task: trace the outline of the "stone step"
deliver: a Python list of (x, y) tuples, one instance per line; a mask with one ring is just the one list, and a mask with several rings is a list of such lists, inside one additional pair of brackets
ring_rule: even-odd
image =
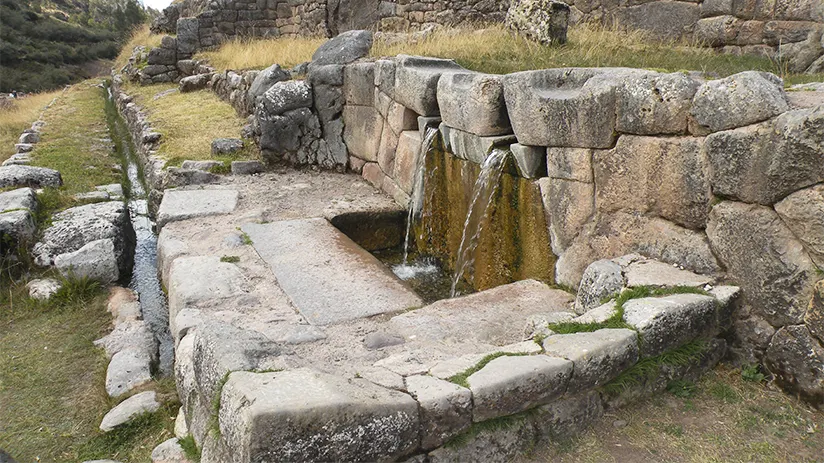
[(380, 314), (398, 312), (423, 305), (422, 300), (405, 284), (396, 277), (388, 268), (324, 219), (317, 218), (275, 222), (266, 224), (244, 224), (242, 229), (250, 238), (256, 251), (271, 268), (281, 287), (304, 317), (313, 325), (329, 325)]

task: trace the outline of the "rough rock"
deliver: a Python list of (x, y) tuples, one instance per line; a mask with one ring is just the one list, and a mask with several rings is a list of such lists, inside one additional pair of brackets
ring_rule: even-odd
[(713, 250), (726, 268), (729, 278), (739, 285), (745, 295), (746, 303), (753, 313), (762, 316), (775, 326), (800, 323), (804, 316), (817, 277), (816, 268), (801, 244), (773, 210), (762, 206), (725, 201), (715, 206), (711, 211), (707, 231)]
[(268, 162), (286, 161), (295, 164), (309, 164), (314, 163), (325, 164), (328, 151), (325, 140), (321, 140), (321, 125), (316, 115), (309, 108), (298, 108), (279, 115), (258, 114), (261, 133), (260, 146), (263, 157)]
[(468, 72), (450, 72), (442, 73), (438, 81), (437, 88), (437, 100), (443, 123), (451, 127), (480, 136), (494, 136), (508, 134), (512, 131), (504, 99), (502, 77), (497, 75)]
[(237, 190), (169, 190), (164, 193), (163, 199), (157, 213), (157, 225), (159, 229), (169, 223), (199, 217), (231, 213), (237, 207), (238, 195)]
[(602, 329), (594, 332), (556, 335), (550, 336), (544, 340), (543, 345), (546, 355), (563, 358), (572, 361), (574, 365), (572, 375), (569, 384), (569, 391), (585, 391), (605, 384), (636, 363), (639, 358), (638, 336), (634, 331), (627, 329)]
[(623, 272), (627, 287), (631, 288), (643, 286), (672, 287), (682, 286), (691, 287), (697, 287), (701, 288), (713, 282), (713, 278), (708, 276), (700, 275), (694, 273), (656, 260), (639, 258), (634, 260), (624, 267)]
[(148, 322), (141, 320), (117, 322), (113, 331), (102, 338), (94, 342), (95, 345), (104, 349), (108, 358), (112, 358), (116, 353), (130, 348), (146, 350), (152, 357), (156, 357), (157, 353), (157, 347), (155, 339)]
[(405, 341), (403, 337), (387, 332), (380, 331), (367, 334), (364, 338), (364, 345), (366, 348), (371, 350), (403, 344)]
[(633, 299), (624, 303), (624, 321), (637, 329), (640, 337), (640, 352), (642, 357), (654, 356), (698, 338), (714, 335), (717, 330), (716, 317), (716, 300), (712, 297), (696, 294), (676, 294), (657, 298), (647, 298)]
[(510, 148), (516, 167), (519, 176), (530, 179), (545, 177), (547, 173), (547, 168), (546, 164), (547, 156), (547, 151), (545, 147), (541, 147), (522, 145), (518, 143), (513, 143)]
[(231, 171), (233, 175), (250, 175), (260, 173), (265, 170), (264, 166), (261, 162), (252, 160), (253, 161), (232, 161), (231, 166)]
[(121, 201), (111, 201), (74, 207), (55, 214), (52, 218), (52, 225), (45, 229), (41, 241), (34, 246), (33, 251), (36, 263), (41, 266), (52, 265), (56, 256), (76, 251), (93, 241), (110, 239), (112, 243), (120, 276), (130, 273), (133, 259), (134, 233), (129, 215), (128, 207)]
[(343, 93), (343, 98), (347, 105), (373, 106), (375, 93), (374, 82), (374, 72), (375, 64), (371, 62), (365, 62), (363, 63), (354, 63), (346, 66), (344, 70)]
[(694, 122), (693, 133), (704, 134), (741, 127), (763, 121), (787, 111), (789, 107), (780, 79), (774, 76), (755, 71), (746, 71), (722, 79), (707, 81), (696, 91), (691, 112)]
[(0, 254), (5, 254), (8, 246), (9, 253), (16, 254), (15, 245), (26, 243), (35, 239), (36, 225), (30, 210), (24, 209), (0, 213)]
[(700, 86), (700, 82), (683, 73), (662, 74), (650, 72), (643, 74), (637, 74), (627, 77), (617, 91), (617, 111), (616, 130), (623, 133), (642, 135), (683, 134), (687, 132), (689, 113), (694, 95)]
[(472, 423), (472, 394), (470, 390), (455, 384), (429, 376), (416, 375), (405, 378), (407, 390), (418, 402), (420, 409), (421, 433), (421, 447), (426, 450), (439, 447), (452, 438), (468, 429)]
[(480, 370), (472, 374), (467, 380), (473, 399), (473, 422), (481, 422), (490, 419), (513, 414), (550, 402), (564, 394), (573, 371), (573, 363), (567, 360), (541, 355), (534, 356), (507, 356), (499, 357), (491, 361)]
[(312, 90), (307, 82), (299, 80), (279, 81), (266, 90), (257, 106), (259, 115), (262, 109), (266, 115), (281, 115), (289, 111), (301, 108), (307, 108), (311, 107), (313, 99)]
[(383, 129), (384, 120), (376, 110), (372, 107), (348, 105), (343, 109), (344, 132), (343, 136), (347, 146), (351, 154), (361, 159), (368, 161), (377, 161), (377, 155)]
[(766, 352), (765, 363), (768, 369), (776, 375), (776, 381), (787, 390), (797, 393), (818, 407), (824, 406), (824, 348), (821, 343), (812, 336), (808, 328), (802, 325), (784, 326), (774, 335)]
[(394, 98), (397, 102), (423, 116), (434, 116), (439, 114), (437, 95), (438, 82), (441, 76), (445, 72), (462, 70), (464, 69), (452, 60), (420, 57), (404, 55), (398, 55), (394, 72)]
[(151, 413), (157, 411), (161, 405), (156, 398), (156, 393), (153, 391), (146, 391), (130, 397), (119, 404), (107, 413), (104, 417), (99, 427), (104, 432), (108, 432), (113, 430), (117, 427), (125, 424), (144, 413)]
[(283, 460), (305, 459), (315, 461), (370, 461), (385, 458), (399, 459), (416, 448), (419, 441), (418, 403), (408, 395), (376, 386), (366, 380), (356, 379), (348, 381), (338, 377), (305, 369), (268, 373), (233, 372), (223, 388), (220, 413), (221, 432), (228, 447), (232, 449), (236, 457), (250, 461), (259, 461), (267, 455), (276, 454)]
[(38, 167), (23, 165), (7, 165), (0, 167), (0, 188), (17, 187), (43, 188), (48, 187), (56, 188), (62, 186), (63, 182), (60, 173), (55, 170), (42, 167)]
[(176, 28), (177, 50), (180, 55), (190, 55), (194, 53), (200, 48), (199, 27), (199, 22), (198, 18), (190, 17), (186, 17), (177, 19)]
[(676, 1), (675, 2), (661, 1), (644, 3), (640, 2), (629, 3), (629, 7), (615, 10), (615, 23), (624, 28), (648, 31), (657, 38), (667, 40), (677, 40), (683, 37), (688, 37), (692, 31), (694, 24), (698, 21), (700, 14), (700, 7), (697, 3)]
[(506, 17), (506, 27), (522, 34), (527, 37), (544, 45), (557, 44), (564, 44), (567, 40), (567, 31), (570, 13), (570, 6), (563, 2), (552, 0), (516, 0), (511, 2)]
[(583, 274), (577, 293), (575, 304), (575, 313), (582, 314), (601, 305), (603, 299), (617, 295), (621, 291), (625, 284), (621, 266), (610, 260), (603, 259), (594, 262), (587, 267)]
[(115, 245), (112, 239), (108, 238), (89, 242), (76, 251), (60, 254), (54, 257), (54, 266), (65, 276), (74, 276), (80, 278), (87, 278), (107, 284), (118, 280), (120, 275), (119, 271)]
[(249, 88), (248, 93), (249, 100), (256, 104), (259, 98), (276, 83), (289, 80), (290, 76), (289, 72), (283, 69), (278, 64), (274, 64), (258, 73)]
[(802, 243), (812, 259), (819, 268), (824, 268), (824, 185), (816, 185), (793, 193), (775, 205), (775, 210), (787, 226)]
[(164, 189), (168, 189), (192, 185), (200, 185), (216, 183), (220, 181), (220, 176), (212, 173), (194, 169), (188, 169), (172, 167), (166, 169), (166, 174), (163, 179), (162, 184)]
[(616, 310), (616, 303), (614, 299), (613, 300), (598, 306), (586, 312), (582, 315), (574, 318), (570, 321), (577, 323), (604, 323), (614, 315)]
[(175, 419), (174, 434), (178, 439), (182, 439), (189, 435), (188, 426), (187, 427), (185, 412), (181, 406)]
[(29, 297), (38, 300), (47, 300), (61, 288), (61, 283), (53, 279), (46, 278), (44, 279), (37, 279), (29, 281), (26, 286), (29, 291)]
[(373, 36), (371, 32), (363, 30), (351, 30), (342, 33), (321, 45), (315, 52), (312, 57), (312, 65), (347, 64), (367, 55), (372, 46)]
[(30, 144), (37, 144), (40, 140), (40, 134), (37, 132), (25, 132), (19, 136), (18, 143), (21, 144), (27, 143)]
[(217, 138), (212, 141), (211, 146), (211, 152), (213, 156), (220, 155), (231, 155), (243, 149), (244, 145), (243, 140), (236, 138)]
[(181, 166), (182, 169), (188, 169), (204, 171), (210, 171), (213, 169), (223, 166), (223, 162), (219, 161), (204, 161), (184, 160)]
[(596, 207), (603, 212), (637, 212), (661, 217), (686, 228), (701, 229), (705, 228), (711, 196), (708, 167), (703, 154), (701, 139), (692, 137), (658, 138), (625, 135), (619, 138), (615, 148), (608, 151), (596, 151), (593, 161), (596, 196)]
[(199, 90), (206, 88), (211, 78), (211, 74), (198, 74), (184, 77), (179, 81), (179, 91), (182, 93), (191, 92)]
[(180, 445), (177, 438), (172, 438), (165, 441), (154, 448), (151, 454), (152, 463), (191, 463), (183, 449)]
[(126, 393), (151, 381), (152, 379), (150, 371), (151, 357), (149, 353), (144, 349), (136, 348), (129, 348), (121, 351), (114, 355), (111, 360), (107, 369), (105, 387), (107, 394), (112, 397), (118, 397)]

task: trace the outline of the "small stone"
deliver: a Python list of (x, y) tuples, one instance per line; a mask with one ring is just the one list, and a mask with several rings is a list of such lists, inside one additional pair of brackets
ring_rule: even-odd
[(45, 278), (47, 279), (38, 279), (32, 280), (25, 285), (29, 291), (29, 296), (34, 299), (43, 301), (48, 299), (59, 290), (62, 285), (57, 280)]
[(109, 432), (117, 427), (127, 423), (138, 416), (145, 413), (151, 413), (157, 411), (161, 405), (156, 399), (156, 393), (153, 391), (147, 391), (135, 395), (123, 401), (107, 413), (104, 417), (100, 425), (100, 429), (104, 432)]
[(403, 344), (405, 342), (402, 336), (384, 332), (373, 332), (365, 336), (364, 340), (364, 344), (367, 349), (373, 350), (391, 346)]
[(183, 449), (180, 445), (177, 438), (172, 438), (165, 441), (154, 448), (151, 454), (152, 463), (190, 463)]
[(215, 168), (223, 167), (223, 162), (219, 161), (206, 161), (184, 160), (181, 166), (182, 169), (188, 169), (204, 171), (208, 172)]
[(74, 198), (79, 201), (107, 201), (111, 198), (108, 193), (104, 191), (94, 191), (92, 192), (88, 192), (75, 194)]
[(181, 407), (175, 419), (174, 432), (175, 436), (179, 439), (183, 439), (189, 435), (189, 432), (183, 407)]
[(231, 166), (231, 173), (234, 175), (250, 175), (260, 173), (264, 171), (264, 166), (261, 162), (252, 160), (250, 161), (232, 161)]
[(627, 426), (628, 425), (627, 421), (623, 420), (615, 420), (613, 423), (613, 427), (618, 428), (622, 428)]
[(104, 283), (112, 283), (119, 278), (118, 264), (114, 242), (110, 239), (103, 239), (90, 242), (76, 251), (57, 255), (54, 259), (54, 266), (65, 276), (86, 277)]
[(114, 355), (108, 367), (106, 377), (106, 390), (109, 396), (114, 397), (118, 397), (152, 380), (150, 370), (151, 358), (148, 352), (144, 349), (130, 348), (121, 351)]
[(218, 155), (229, 155), (237, 152), (243, 149), (244, 144), (242, 140), (235, 138), (219, 138), (212, 141), (211, 148), (211, 152), (213, 156)]
[(579, 314), (583, 314), (601, 305), (603, 300), (619, 294), (624, 286), (624, 278), (621, 266), (610, 260), (597, 260), (589, 265), (585, 270), (578, 289), (575, 304), (575, 311)]

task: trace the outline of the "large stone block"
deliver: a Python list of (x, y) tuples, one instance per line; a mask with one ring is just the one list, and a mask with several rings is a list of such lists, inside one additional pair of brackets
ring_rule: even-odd
[(114, 242), (109, 238), (89, 242), (76, 251), (57, 255), (54, 259), (54, 266), (65, 276), (73, 276), (79, 278), (86, 278), (107, 284), (117, 281), (120, 276)]
[(506, 24), (508, 28), (523, 34), (527, 37), (544, 45), (557, 44), (564, 44), (567, 40), (567, 31), (570, 13), (570, 7), (565, 3), (553, 0), (516, 0), (511, 3), (506, 15)]
[(624, 304), (624, 321), (637, 328), (640, 340), (640, 352), (642, 357), (655, 356), (693, 340), (713, 336), (717, 331), (716, 300), (712, 297), (696, 294), (678, 294), (657, 298), (644, 298), (630, 300)]
[(639, 358), (638, 336), (634, 331), (627, 329), (604, 329), (589, 333), (580, 333), (550, 336), (544, 340), (543, 346), (546, 354), (555, 357), (564, 358), (573, 362), (574, 366), (568, 389), (576, 393), (604, 385), (637, 362)]
[(721, 47), (735, 43), (741, 28), (742, 21), (730, 14), (700, 19), (696, 24), (694, 35), (695, 40), (708, 46), (717, 47)]
[(603, 72), (595, 69), (573, 68), (520, 72), (504, 76), (504, 91), (508, 114), (519, 143), (533, 146), (610, 148), (614, 142), (616, 97), (616, 78), (592, 79), (596, 75)]
[(166, 191), (157, 213), (157, 227), (161, 228), (169, 223), (199, 217), (231, 213), (237, 207), (238, 195), (237, 190), (204, 190), (174, 190)]
[(652, 73), (628, 76), (617, 90), (617, 111), (616, 128), (618, 132), (642, 135), (682, 134), (687, 132), (689, 113), (694, 96), (701, 83), (682, 72), (668, 74)]
[(692, 3), (677, 1), (672, 2), (663, 1), (661, 2), (650, 2), (628, 7), (624, 9), (617, 9), (615, 21), (618, 25), (628, 28), (645, 30), (662, 39), (677, 39), (690, 36), (694, 26), (700, 16), (700, 6), (696, 3)]
[(472, 425), (472, 394), (470, 390), (450, 382), (429, 376), (416, 375), (405, 378), (407, 391), (419, 402), (421, 429), (421, 447), (426, 450), (432, 449), (442, 445), (453, 437), (467, 430)]
[(417, 448), (419, 443), (419, 415), (417, 402), (408, 395), (377, 386), (365, 380), (350, 380), (306, 369), (270, 373), (235, 372), (230, 375), (221, 395), (220, 422), (221, 435), (228, 447), (232, 449), (234, 463), (265, 461), (271, 458), (287, 461), (374, 461), (400, 458)]
[(321, 45), (315, 52), (312, 57), (312, 65), (327, 65), (336, 64), (341, 65), (350, 63), (368, 54), (373, 42), (373, 33), (363, 30), (351, 30), (340, 34)]
[(383, 128), (384, 120), (378, 112), (372, 107), (362, 106), (346, 105), (343, 110), (344, 130), (344, 140), (349, 151), (353, 155), (359, 158), (369, 161), (377, 161), (377, 155)]
[(711, 198), (708, 167), (702, 151), (702, 139), (690, 137), (676, 138), (657, 138), (626, 135), (620, 137), (614, 150), (596, 152), (593, 161), (597, 209), (602, 212), (629, 211), (658, 216), (690, 229), (701, 229), (705, 227)]
[(765, 363), (768, 369), (775, 374), (777, 382), (784, 388), (799, 395), (819, 407), (824, 406), (824, 348), (821, 343), (811, 335), (807, 327), (799, 325), (797, 326), (787, 326), (777, 331), (773, 337), (766, 352)]
[(375, 85), (374, 84), (375, 77), (374, 76), (375, 63), (371, 62), (355, 63), (348, 65), (344, 69), (343, 94), (346, 104), (365, 106), (372, 106), (374, 102)]
[(714, 251), (727, 270), (728, 276), (743, 289), (745, 301), (751, 312), (762, 316), (775, 326), (802, 323), (817, 277), (816, 268), (801, 244), (773, 210), (762, 206), (725, 201), (713, 207), (707, 229), (707, 235)]
[(813, 261), (820, 268), (824, 268), (824, 185), (817, 185), (791, 194), (781, 201), (775, 204), (775, 210), (787, 226), (802, 243)]
[(741, 127), (763, 121), (787, 111), (789, 107), (781, 80), (773, 75), (755, 71), (747, 71), (721, 79), (708, 81), (698, 88), (694, 98), (691, 113), (694, 123), (690, 130), (698, 135)]
[(415, 178), (418, 166), (418, 160), (421, 155), (421, 136), (419, 131), (415, 130), (406, 130), (400, 135), (393, 165), (393, 178), (404, 192), (411, 195), (415, 181)]
[(481, 369), (466, 379), (473, 396), (473, 422), (480, 422), (499, 417), (513, 414), (545, 404), (565, 394), (573, 368), (573, 363), (564, 359), (540, 355), (533, 356), (502, 356), (491, 361)]
[(17, 187), (22, 187), (43, 188), (48, 187), (57, 188), (63, 185), (62, 177), (59, 172), (53, 169), (23, 165), (5, 165), (0, 168), (0, 188)]
[(107, 394), (111, 397), (118, 397), (131, 391), (151, 381), (152, 379), (150, 370), (151, 362), (151, 356), (145, 349), (137, 348), (129, 348), (121, 351), (114, 355), (111, 360), (107, 369), (106, 376), (105, 387)]
[(483, 137), (451, 127), (441, 123), (439, 129), (442, 135), (446, 149), (457, 157), (463, 159), (468, 160), (477, 164), (482, 164), (494, 148), (499, 148), (506, 149), (512, 144), (516, 142), (516, 138), (510, 135)]
[(181, 55), (190, 55), (194, 53), (200, 48), (199, 27), (200, 27), (198, 18), (188, 17), (177, 19), (177, 36), (177, 52)]
[(313, 96), (312, 89), (305, 81), (297, 80), (287, 80), (274, 83), (270, 88), (263, 93), (261, 100), (258, 106), (258, 114), (262, 111), (268, 116), (277, 115), (281, 115), (285, 112), (300, 108), (311, 108), (313, 101)]
[(540, 188), (543, 205), (549, 221), (550, 242), (553, 253), (560, 255), (568, 248), (587, 222), (591, 219), (594, 212), (594, 204), (595, 187), (594, 183), (548, 177), (539, 179), (538, 184)]
[(502, 77), (497, 75), (483, 74), (470, 72), (444, 72), (438, 82), (437, 98), (442, 120), (447, 125), (480, 136), (492, 136), (508, 134), (512, 132), (504, 98)]
[(398, 102), (422, 116), (433, 116), (439, 114), (437, 95), (438, 80), (444, 72), (463, 70), (463, 68), (451, 60), (411, 56), (405, 55), (398, 55), (394, 72), (395, 81), (394, 88), (394, 99)]

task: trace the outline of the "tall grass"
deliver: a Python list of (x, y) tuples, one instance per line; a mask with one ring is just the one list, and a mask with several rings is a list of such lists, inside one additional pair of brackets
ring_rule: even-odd
[(0, 162), (5, 160), (15, 153), (15, 146), (22, 131), (30, 126), (39, 116), (44, 107), (56, 97), (60, 95), (61, 91), (48, 92), (28, 95), (28, 96), (11, 101), (10, 105), (4, 107), (0, 107)]
[(285, 68), (290, 68), (296, 65), (310, 60), (315, 50), (327, 39), (312, 37), (281, 37), (272, 39), (236, 39), (223, 44), (219, 49), (198, 53), (194, 59), (207, 59), (211, 65), (221, 72), (230, 69), (238, 70), (243, 69), (263, 69), (273, 64), (279, 64)]
[(665, 41), (655, 40), (643, 31), (627, 31), (595, 25), (577, 25), (568, 30), (568, 43), (561, 46), (544, 46), (512, 34), (502, 26), (494, 26), (484, 29), (440, 29), (425, 38), (398, 42), (376, 41), (371, 52), (372, 56), (393, 56), (401, 53), (454, 59), (463, 66), (476, 71), (501, 74), (533, 69), (568, 67), (627, 67), (668, 71), (695, 70), (723, 76), (746, 70), (781, 71), (780, 67), (768, 58), (752, 56), (737, 56), (717, 53), (713, 50), (684, 42)]
[(134, 47), (143, 45), (151, 48), (159, 46), (161, 41), (162, 34), (152, 34), (147, 23), (140, 28), (136, 28), (132, 33), (128, 41), (123, 47), (115, 60), (114, 68), (119, 71), (124, 66), (128, 63), (128, 60), (132, 53)]

